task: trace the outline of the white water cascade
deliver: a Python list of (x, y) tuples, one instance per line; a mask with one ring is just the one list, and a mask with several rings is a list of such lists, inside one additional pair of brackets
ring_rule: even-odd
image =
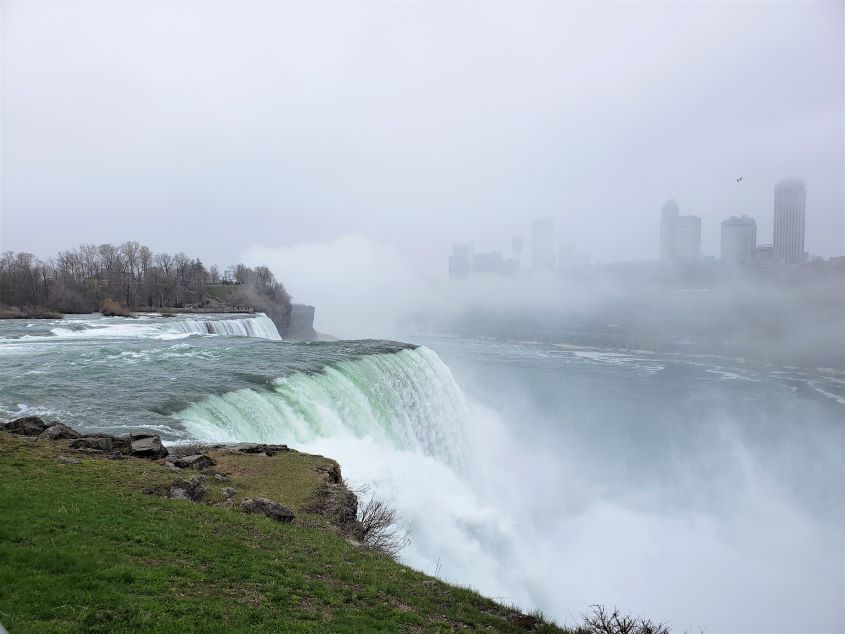
[(280, 341), (281, 337), (273, 321), (263, 313), (256, 313), (255, 316), (235, 319), (178, 319), (169, 324), (164, 324), (170, 332), (190, 334), (216, 334), (220, 335), (254, 337)]
[(204, 316), (193, 318), (181, 316), (166, 319), (156, 318), (145, 318), (130, 320), (109, 321), (99, 318), (83, 321), (74, 319), (73, 324), (76, 328), (61, 326), (51, 329), (52, 338), (141, 338), (176, 339), (194, 335), (221, 335), (250, 337), (274, 340), (281, 340), (281, 336), (272, 320), (263, 313), (257, 313), (253, 315), (235, 318)]
[(402, 450), (419, 452), (454, 466), (460, 465), (464, 458), (463, 426), (467, 416), (465, 400), (450, 371), (434, 352), (422, 347), (390, 353), (374, 354), (351, 360), (338, 362), (314, 373), (298, 372), (273, 382), (271, 389), (261, 390), (248, 388), (206, 398), (173, 415), (194, 438), (218, 442), (277, 442), (303, 445), (318, 439), (346, 435), (371, 439), (380, 445)]

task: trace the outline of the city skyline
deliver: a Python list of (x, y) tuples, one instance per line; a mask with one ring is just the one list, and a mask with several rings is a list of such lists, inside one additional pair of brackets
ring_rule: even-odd
[[(702, 217), (695, 214), (680, 214), (681, 207), (675, 198), (670, 198), (661, 206), (659, 221), (658, 256), (644, 261), (653, 260), (676, 263), (719, 260), (727, 263), (740, 264), (753, 262), (766, 263), (796, 264), (815, 257), (825, 257), (812, 252), (805, 243), (806, 186), (802, 178), (795, 177), (783, 177), (773, 185), (773, 203), (768, 215), (772, 229), (769, 241), (759, 242), (760, 236), (757, 217), (742, 213), (724, 217), (719, 224), (720, 232), (716, 253), (705, 253), (702, 237)], [(578, 236), (570, 236), (570, 242), (555, 241), (555, 222), (552, 216), (531, 219), (528, 265), (520, 268), (533, 269), (562, 267), (564, 258), (590, 261), (590, 254), (572, 249), (573, 240), (577, 243)], [(520, 235), (511, 238), (511, 245), (519, 244), (520, 253), (524, 240)], [(539, 239), (543, 253), (539, 258), (535, 254), (535, 245)], [(490, 253), (502, 258), (502, 252), (494, 249)], [(466, 274), (476, 271), (470, 262)], [(845, 255), (844, 251), (826, 257), (838, 257)], [(616, 259), (607, 262), (640, 261)], [(474, 248), (475, 242), (465, 243)]]

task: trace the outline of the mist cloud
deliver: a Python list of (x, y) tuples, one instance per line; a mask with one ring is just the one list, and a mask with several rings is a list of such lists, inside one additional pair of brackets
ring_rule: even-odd
[(668, 197), (676, 197), (683, 212), (702, 215), (704, 253), (718, 252), (719, 220), (743, 212), (757, 217), (760, 242), (770, 242), (773, 186), (782, 176), (801, 175), (807, 183), (807, 249), (828, 257), (845, 251), (845, 204), (843, 200), (843, 12), (842, 3), (626, 3), (593, 5), (572, 3), (48, 3), (2, 3), (2, 249), (29, 250), (43, 257), (80, 242), (120, 242), (134, 238), (159, 251), (185, 251), (224, 266), (257, 241), (292, 244), (331, 240), (353, 233), (397, 245), (410, 265), (424, 275), (443, 276), (450, 242), (471, 240), (484, 247), (506, 249), (512, 235), (526, 236), (530, 217), (553, 216), (560, 240), (602, 261), (656, 258), (659, 208)]

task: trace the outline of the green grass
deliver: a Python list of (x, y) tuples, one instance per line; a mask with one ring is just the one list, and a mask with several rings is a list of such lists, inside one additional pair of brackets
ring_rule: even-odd
[(213, 457), (216, 462), (215, 469), (227, 475), (232, 481), (220, 486), (233, 486), (239, 493), (235, 500), (251, 497), (263, 497), (278, 501), (295, 512), (299, 512), (310, 504), (318, 489), (325, 480), (319, 474), (319, 468), (330, 468), (335, 463), (327, 458), (293, 451), (279, 453), (272, 457), (254, 454), (226, 454), (214, 450), (205, 452)]
[[(331, 531), (294, 524), (284, 525), (236, 510), (147, 495), (142, 490), (160, 490), (183, 475), (144, 459), (113, 461), (87, 456), (79, 464), (61, 465), (54, 460), (59, 453), (80, 457), (61, 443), (37, 442), (0, 433), (0, 622), (13, 634), (30, 632), (376, 632), (474, 630), (496, 632), (523, 632), (512, 620), (516, 613), (467, 589), (451, 586), (401, 565), (384, 556), (352, 546)], [(249, 461), (241, 474), (232, 473), (229, 484), (252, 494), (260, 484), (254, 471), (261, 463)], [(290, 471), (307, 488), (312, 459), (285, 455)], [(562, 631), (541, 623), (533, 632)], [(285, 472), (277, 457), (263, 459)], [(280, 484), (275, 490), (281, 497), (285, 490)]]
[(208, 295), (210, 295), (225, 302), (229, 302), (232, 293), (235, 286), (211, 286), (213, 287), (208, 287), (206, 291)]

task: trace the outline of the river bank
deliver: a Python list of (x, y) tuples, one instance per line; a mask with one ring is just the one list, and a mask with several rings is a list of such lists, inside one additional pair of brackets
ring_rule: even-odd
[(329, 458), (301, 453), (283, 446), (238, 445), (210, 447), (203, 453), (212, 463), (179, 457), (149, 437), (127, 437), (125, 445), (53, 425), (53, 441), (43, 435), (48, 428), (43, 420), (29, 419), (0, 437), (0, 541), (16, 548), (0, 550), (0, 615), (9, 632), (62, 631), (208, 631), (209, 622), (219, 631), (323, 632), (484, 630), (502, 632), (556, 632), (567, 631), (407, 567), (351, 538), (341, 528), (352, 501), (347, 492), (337, 497), (347, 503), (326, 513), (325, 491), (345, 491), (338, 464)]

